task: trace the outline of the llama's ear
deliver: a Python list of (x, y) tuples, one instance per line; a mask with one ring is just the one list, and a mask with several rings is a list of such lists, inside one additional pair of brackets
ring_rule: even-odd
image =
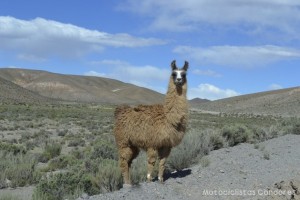
[(187, 71), (189, 66), (189, 64), (186, 60), (185, 63), (183, 67), (184, 70)]
[(171, 62), (171, 66), (172, 70), (173, 70), (177, 69), (176, 62), (176, 60), (174, 60)]

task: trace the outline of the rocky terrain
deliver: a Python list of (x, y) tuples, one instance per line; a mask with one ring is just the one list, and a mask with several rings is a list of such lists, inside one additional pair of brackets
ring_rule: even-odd
[(250, 144), (243, 144), (230, 148), (225, 148), (211, 152), (206, 158), (209, 163), (206, 167), (199, 164), (179, 172), (174, 172), (170, 174), (163, 185), (157, 182), (145, 183), (128, 188), (124, 188), (116, 192), (93, 196), (84, 195), (77, 200), (118, 200), (123, 199), (138, 200), (143, 199), (147, 200), (158, 199), (182, 200), (217, 199), (288, 199), (300, 199), (300, 135), (288, 135), (277, 138), (254, 145)]

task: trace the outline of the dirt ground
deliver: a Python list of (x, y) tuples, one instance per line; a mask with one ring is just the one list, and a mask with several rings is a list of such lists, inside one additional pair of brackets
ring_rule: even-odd
[[(241, 144), (237, 146), (229, 148), (225, 148), (211, 152), (206, 158), (209, 164), (204, 168), (200, 164), (179, 172), (174, 172), (168, 176), (164, 184), (156, 182), (144, 183), (128, 188), (124, 188), (116, 192), (92, 196), (84, 195), (77, 200), (138, 200), (167, 199), (178, 200), (221, 199), (232, 200), (247, 199), (256, 200), (261, 199), (263, 200), (300, 199), (300, 135), (287, 135), (270, 140), (257, 144)], [(6, 195), (16, 196), (24, 200), (29, 200), (33, 191), (33, 187), (0, 190), (0, 197)]]
[(124, 188), (119, 191), (90, 197), (86, 195), (78, 199), (91, 200), (109, 200), (128, 199), (132, 200), (149, 199), (195, 200), (204, 199), (233, 199), (254, 199), (300, 199), (300, 135), (288, 135), (277, 138), (254, 145), (252, 144), (243, 144), (230, 148), (226, 148), (211, 152), (207, 157), (209, 164), (206, 168), (199, 165), (194, 166), (181, 172), (175, 172), (168, 177), (163, 185), (157, 182), (147, 183), (141, 183), (140, 185), (129, 188)]

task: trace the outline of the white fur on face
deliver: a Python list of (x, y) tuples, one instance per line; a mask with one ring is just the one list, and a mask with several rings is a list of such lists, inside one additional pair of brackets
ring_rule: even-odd
[(174, 70), (173, 72), (177, 73), (176, 74), (176, 79), (182, 79), (181, 73), (184, 71), (181, 70)]
[(183, 73), (185, 76), (186, 71), (185, 73), (185, 70), (180, 69), (176, 69), (174, 70), (173, 70), (172, 74), (174, 82), (177, 84), (177, 83), (181, 84), (184, 80), (183, 79)]

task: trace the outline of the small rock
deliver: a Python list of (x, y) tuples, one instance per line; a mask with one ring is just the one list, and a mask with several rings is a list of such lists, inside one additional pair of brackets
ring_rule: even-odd
[(220, 171), (221, 173), (225, 173), (225, 171), (221, 169)]

